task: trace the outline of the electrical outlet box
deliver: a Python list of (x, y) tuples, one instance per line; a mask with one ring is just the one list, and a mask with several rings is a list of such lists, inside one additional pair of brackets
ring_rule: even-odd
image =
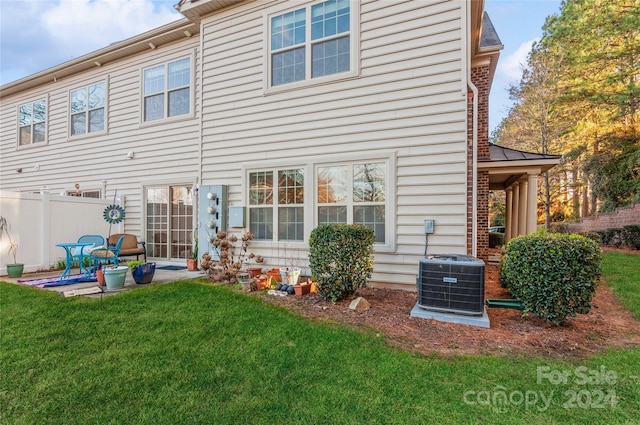
[(239, 206), (234, 206), (229, 207), (228, 226), (234, 228), (241, 227), (245, 227), (245, 207)]
[(434, 233), (434, 220), (430, 219), (425, 219), (424, 222), (424, 233), (426, 234), (430, 234)]

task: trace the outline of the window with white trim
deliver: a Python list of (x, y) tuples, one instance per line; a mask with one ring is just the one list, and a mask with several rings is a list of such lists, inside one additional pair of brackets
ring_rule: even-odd
[(317, 225), (337, 223), (362, 224), (372, 228), (375, 233), (375, 242), (384, 244), (386, 240), (387, 221), (386, 214), (386, 191), (387, 165), (383, 162), (364, 163), (321, 166), (317, 166)]
[(70, 135), (75, 136), (90, 133), (101, 132), (105, 130), (105, 125), (106, 85), (105, 81), (95, 84), (70, 91)]
[(249, 173), (249, 229), (256, 239), (271, 240), (275, 239), (281, 241), (304, 241), (304, 205), (305, 201), (304, 186), (304, 170), (300, 168), (289, 168), (277, 170), (257, 171)]
[(269, 36), (268, 40), (269, 60), (269, 87), (273, 87), (352, 71), (353, 63), (354, 47), (353, 20), (355, 16), (350, 0), (330, 0), (301, 8), (269, 18)]
[(189, 114), (191, 110), (191, 58), (184, 58), (143, 70), (143, 118), (144, 122), (159, 120)]
[(37, 144), (46, 142), (46, 129), (47, 109), (46, 100), (42, 99), (31, 103), (25, 104), (19, 106), (19, 136), (18, 145), (23, 146)]

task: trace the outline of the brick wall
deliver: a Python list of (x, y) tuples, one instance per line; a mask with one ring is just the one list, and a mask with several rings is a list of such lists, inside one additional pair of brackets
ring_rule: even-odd
[[(477, 129), (478, 143), (477, 160), (484, 158), (489, 158), (488, 110), (489, 90), (489, 65), (473, 68), (471, 74), (472, 81), (478, 90), (478, 106)], [(487, 261), (489, 252), (488, 230), (489, 224), (489, 176), (487, 171), (478, 172), (477, 179), (477, 257)], [(469, 91), (468, 96), (468, 126), (467, 130), (468, 138), (468, 189), (467, 193), (468, 207), (467, 239), (468, 253), (471, 254), (472, 240), (472, 217), (473, 213), (472, 194), (472, 179), (473, 171), (472, 167), (473, 133), (473, 93)]]
[(611, 228), (621, 228), (627, 225), (640, 225), (640, 202), (626, 207), (619, 208), (615, 211), (610, 213), (597, 215), (599, 216), (582, 219), (580, 223), (569, 223), (569, 232), (576, 233), (599, 230), (605, 230)]

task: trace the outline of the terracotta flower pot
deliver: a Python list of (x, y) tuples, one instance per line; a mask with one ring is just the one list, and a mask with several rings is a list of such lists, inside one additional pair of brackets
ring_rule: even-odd
[(269, 287), (268, 278), (264, 277), (262, 278), (257, 278), (256, 281), (256, 285), (258, 290), (264, 290), (269, 289)]
[(99, 284), (99, 285), (104, 286), (105, 286), (105, 280), (103, 272), (101, 269), (97, 269), (99, 270), (96, 270), (96, 277)]
[(258, 267), (251, 267), (253, 268), (248, 268), (246, 269), (249, 274), (249, 277), (252, 278), (256, 278), (261, 274), (262, 270), (262, 268)]
[(190, 271), (197, 271), (198, 269), (198, 261), (194, 259), (187, 259), (187, 270)]
[(303, 283), (298, 285), (293, 285), (295, 293), (297, 296), (301, 296), (306, 295), (310, 293), (311, 285), (312, 284), (307, 283)]
[(271, 269), (266, 272), (269, 276), (277, 282), (280, 282), (281, 280), (280, 270), (277, 268), (273, 268), (275, 269)]

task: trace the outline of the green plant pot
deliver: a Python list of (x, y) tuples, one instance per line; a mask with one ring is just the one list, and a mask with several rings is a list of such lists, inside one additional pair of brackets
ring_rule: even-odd
[(128, 267), (124, 266), (119, 266), (115, 268), (104, 268), (103, 272), (106, 284), (107, 290), (116, 290), (123, 289), (126, 275)]
[(9, 277), (14, 278), (21, 277), (23, 273), (24, 268), (24, 264), (7, 264), (6, 267), (7, 273)]

